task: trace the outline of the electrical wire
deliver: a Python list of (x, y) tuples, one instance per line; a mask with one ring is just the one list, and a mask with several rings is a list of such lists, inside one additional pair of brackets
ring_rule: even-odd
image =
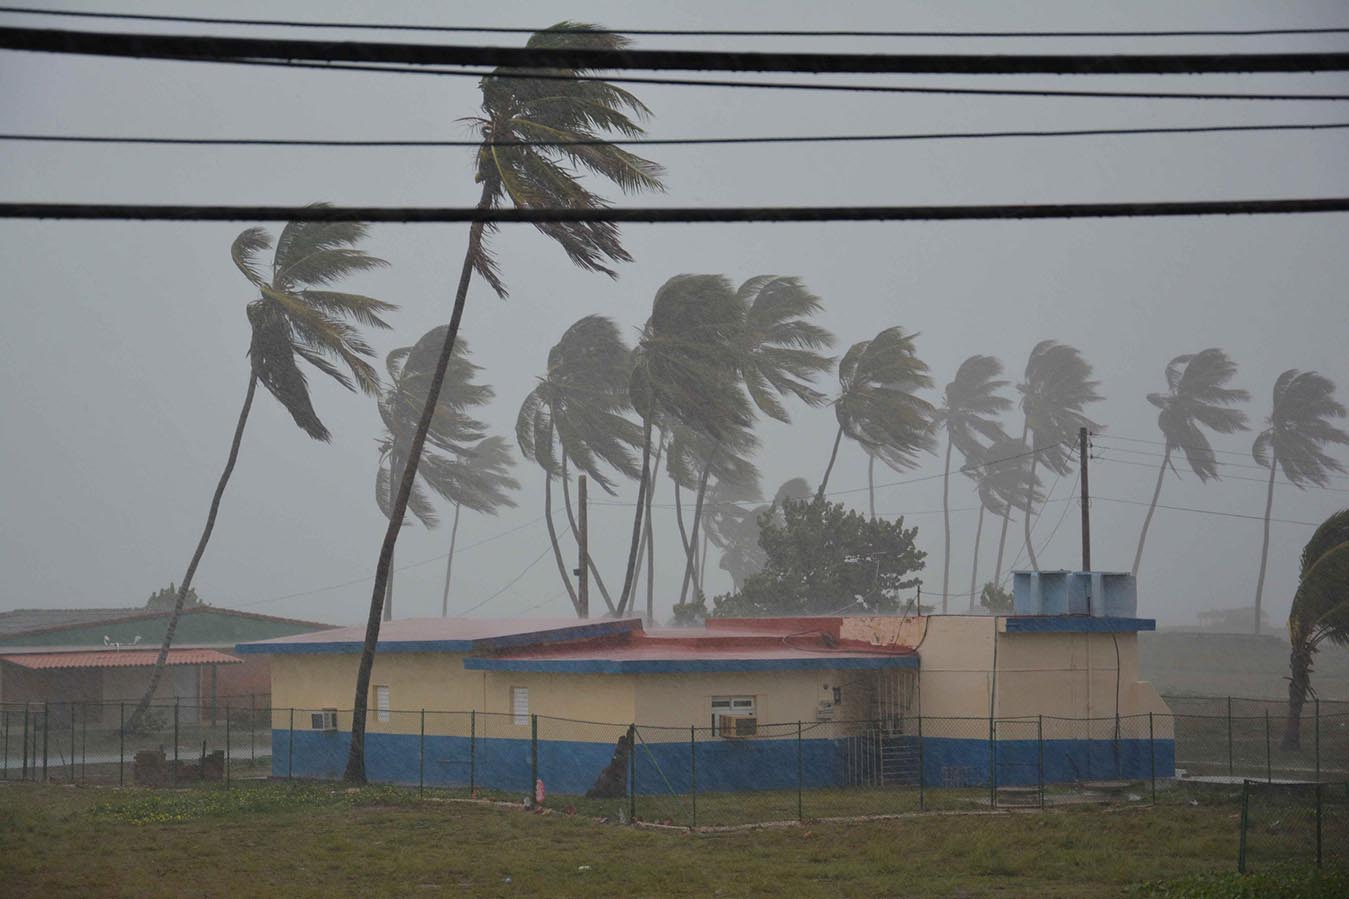
[[(1349, 129), (1349, 122), (1307, 123), (1124, 128), (907, 133), (897, 134), (745, 136), (739, 137), (604, 139), (549, 141), (494, 140), (491, 145), (497, 147), (639, 146), (675, 146), (894, 142), (936, 141), (947, 140), (1042, 138), (1295, 131), (1323, 131)], [(0, 141), (163, 146), (346, 148), (480, 148), (486, 143), (480, 140), (386, 139), (202, 138), (14, 133), (0, 133)]]
[[(1265, 521), (1265, 516), (1240, 513), (1225, 512), (1205, 509), (1157, 504), (1155, 508), (1176, 511), (1180, 511), (1222, 517), (1259, 521)], [(1153, 504), (1147, 502), (1094, 495), (1090, 498), (1092, 502), (1101, 501), (1140, 506), (1148, 506)], [(1279, 518), (1268, 518), (1271, 523), (1290, 524), (1311, 527), (1318, 527), (1321, 523)]]
[[(1101, 448), (1108, 451), (1143, 456), (1159, 460), (1164, 454), (1152, 450), (1136, 449), (1112, 445), (1102, 442)], [(1254, 464), (1233, 462), (1215, 459), (1215, 463), (1221, 467), (1251, 470), (1269, 473), (1269, 467)], [(1337, 473), (1326, 473), (1325, 478), (1330, 479), (1337, 479), (1349, 477), (1349, 475)], [(1172, 445), (1172, 449), (1178, 450), (1188, 448), (1184, 445)], [(1224, 453), (1231, 455), (1251, 457), (1243, 453)], [(1204, 450), (1204, 447), (1190, 446), (1191, 449)], [(1268, 477), (1255, 479), (1262, 483), (1266, 481)], [(1224, 477), (1235, 478), (1235, 476), (1228, 475)], [(1210, 449), (1211, 452), (1224, 452)], [(1325, 486), (1321, 489), (1334, 489)], [(1125, 460), (1108, 460), (1122, 462)]]
[[(1149, 463), (1139, 461), (1113, 458), (1102, 456), (1093, 458), (1093, 461), (1099, 461), (1113, 464), (1128, 465), (1153, 470), (1158, 467)], [(1215, 479), (1222, 481), (1240, 481), (1263, 485), (1267, 484), (1268, 478), (1257, 478), (1228, 474), (1224, 474)], [(1340, 493), (1349, 493), (1349, 489), (1324, 486), (1318, 486), (1317, 490)], [(1232, 463), (1219, 463), (1230, 467)], [(1112, 451), (1123, 451), (1118, 448), (1112, 448)], [(1296, 487), (1286, 480), (1282, 482)]]
[[(1349, 27), (1332, 27), (1310, 28), (1194, 29), (1114, 31), (1030, 31), (986, 30), (982, 31), (830, 29), (819, 30), (779, 29), (647, 29), (547, 28), (552, 34), (613, 34), (639, 36), (720, 37), (829, 37), (924, 38), (1124, 38), (1225, 37), (1309, 35), (1349, 33)], [(312, 21), (125, 13), (119, 12), (60, 10), (3, 6), (0, 13), (42, 16), (194, 24), (352, 30), (375, 30), (444, 33), (532, 34), (544, 29), (506, 26), (454, 26), (390, 23), (361, 23), (338, 21)]]
[(529, 563), (514, 577), (502, 587), (482, 601), (459, 612), (455, 617), (462, 617), (484, 606), (504, 593), (516, 584), (519, 580), (551, 551), (552, 547), (550, 543), (534, 560)]

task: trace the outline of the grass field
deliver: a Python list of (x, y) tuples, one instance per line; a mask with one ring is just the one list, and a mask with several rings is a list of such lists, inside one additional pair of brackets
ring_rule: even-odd
[(1248, 895), (1189, 891), (1217, 876), (1226, 884), (1237, 851), (1237, 808), (1227, 793), (1173, 794), (1155, 808), (1074, 808), (1026, 813), (924, 815), (854, 824), (808, 823), (798, 826), (713, 834), (636, 829), (563, 814), (535, 815), (524, 810), (416, 797), (416, 792), (380, 786), (351, 791), (336, 786), (264, 783), (221, 789), (150, 790), (11, 784), (0, 786), (0, 887), (7, 896), (333, 895), (610, 896), (985, 896)]

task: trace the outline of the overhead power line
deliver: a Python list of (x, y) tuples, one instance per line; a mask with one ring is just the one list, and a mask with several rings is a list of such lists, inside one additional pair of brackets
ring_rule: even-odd
[[(1226, 512), (1187, 507), (1157, 504), (1155, 508), (1175, 511), (1179, 511), (1221, 517), (1260, 521), (1265, 521), (1264, 516), (1258, 515)], [(1101, 501), (1140, 506), (1150, 506), (1150, 502), (1092, 495), (1091, 502)], [(1320, 523), (1279, 518), (1270, 518), (1271, 523), (1290, 524), (1312, 527), (1318, 527)]]
[[(604, 139), (548, 141), (494, 141), (496, 147), (554, 147), (607, 145), (620, 146), (668, 146), (892, 142), (1014, 138), (1038, 138), (1213, 133), (1340, 130), (1349, 128), (1349, 122), (1335, 123), (1306, 123), (1161, 127), (906, 133), (896, 134), (747, 136), (739, 137)], [(476, 148), (484, 145), (482, 140), (381, 139), (210, 138), (12, 133), (0, 133), (0, 141), (117, 145), (333, 148)]]
[(617, 71), (632, 70), (879, 74), (1060, 75), (1233, 74), (1284, 72), (1301, 73), (1349, 71), (1349, 52), (1206, 54), (866, 54), (668, 50), (464, 46), (353, 41), (339, 42), (265, 38), (117, 33), (0, 27), (0, 49), (129, 58), (192, 61), (265, 60), (343, 62)]
[(0, 219), (125, 220), (168, 221), (335, 221), (423, 223), (717, 223), (869, 221), (965, 221), (1329, 213), (1349, 211), (1349, 197), (1285, 199), (1061, 204), (772, 207), (649, 207), (584, 209), (546, 208), (483, 209), (470, 207), (260, 206), (44, 203), (0, 203)]
[[(1267, 28), (1208, 30), (1062, 31), (993, 31), (828, 29), (823, 30), (767, 29), (574, 29), (550, 28), (554, 33), (617, 34), (639, 36), (742, 37), (865, 37), (888, 38), (1128, 38), (1235, 37), (1336, 34), (1349, 32), (1349, 27), (1321, 27), (1317, 28)], [(370, 30), (441, 33), (533, 34), (541, 28), (498, 26), (454, 26), (390, 23), (364, 23), (340, 21), (309, 21), (122, 13), (116, 12), (52, 10), (27, 7), (0, 7), (2, 13), (111, 20), (320, 29)]]

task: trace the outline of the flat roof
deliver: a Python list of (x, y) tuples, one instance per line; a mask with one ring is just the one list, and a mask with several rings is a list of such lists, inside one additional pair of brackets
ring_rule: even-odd
[(827, 649), (793, 648), (780, 645), (690, 647), (685, 644), (666, 645), (664, 640), (643, 640), (635, 643), (616, 643), (610, 646), (559, 647), (553, 650), (465, 658), (465, 669), (557, 673), (682, 673), (778, 670), (815, 670), (917, 668), (920, 660), (914, 652), (870, 652), (846, 649)]
[[(78, 669), (96, 669), (138, 667), (151, 667), (155, 665), (159, 649), (87, 650), (68, 652), (37, 652), (15, 653), (0, 655), (0, 660), (29, 670)], [(242, 660), (213, 649), (170, 649), (166, 662), (168, 666), (199, 665), (242, 664)]]
[[(508, 649), (515, 647), (616, 636), (641, 630), (641, 620), (636, 618), (585, 621), (576, 619), (505, 619), (415, 618), (382, 623), (376, 651), (380, 653), (416, 652), (466, 652)], [(238, 644), (235, 651), (242, 653), (277, 654), (355, 653), (362, 652), (366, 627), (355, 626)]]

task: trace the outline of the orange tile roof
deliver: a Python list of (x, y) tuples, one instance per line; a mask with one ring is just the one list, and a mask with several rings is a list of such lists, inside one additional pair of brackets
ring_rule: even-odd
[[(118, 650), (113, 649), (93, 651), (29, 653), (13, 653), (0, 655), (0, 660), (25, 668), (35, 670), (140, 667), (154, 666), (158, 649)], [(167, 665), (240, 664), (243, 660), (213, 649), (169, 649)]]

